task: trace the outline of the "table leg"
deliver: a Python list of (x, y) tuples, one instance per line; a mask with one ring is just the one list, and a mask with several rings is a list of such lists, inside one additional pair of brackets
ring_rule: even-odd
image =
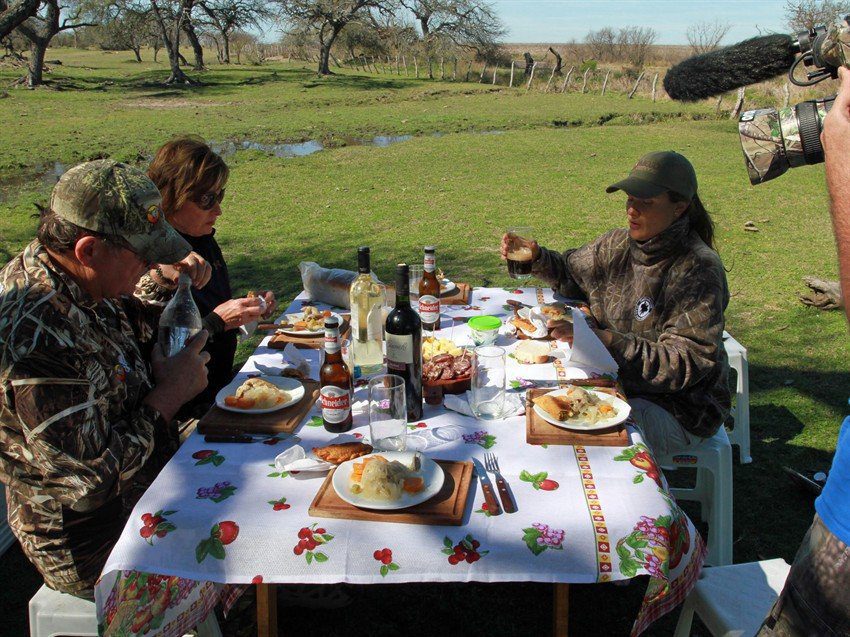
[(556, 583), (553, 588), (554, 595), (553, 598), (553, 614), (552, 631), (553, 637), (567, 637), (568, 633), (569, 592), (569, 584)]
[(277, 616), (277, 584), (257, 584), (257, 615), (258, 637), (278, 637)]

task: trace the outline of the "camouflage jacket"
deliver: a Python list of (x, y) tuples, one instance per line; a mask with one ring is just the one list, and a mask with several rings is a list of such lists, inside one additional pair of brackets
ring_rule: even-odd
[(643, 397), (666, 408), (687, 431), (701, 437), (712, 436), (729, 415), (731, 395), (728, 385), (728, 362), (722, 342), (724, 314), (729, 298), (725, 274), (720, 258), (691, 230), (687, 218), (682, 218), (652, 240), (641, 243), (631, 240), (626, 229), (616, 229), (577, 249), (560, 254), (543, 248), (533, 270), (535, 275), (553, 284), (555, 290), (566, 297), (586, 299), (598, 325), (614, 334), (609, 350), (619, 366), (620, 379), (628, 398)]
[(0, 271), (0, 480), (8, 486), (9, 523), (29, 559), (35, 564), (51, 588), (91, 598), (93, 586), (125, 522), (121, 499), (152, 454), (169, 453), (176, 447), (176, 429), (165, 423), (157, 411), (141, 403), (152, 387), (149, 366), (139, 348), (155, 339), (159, 308), (150, 308), (131, 298), (94, 303), (73, 280), (51, 262), (50, 257), (38, 241), (34, 241)]

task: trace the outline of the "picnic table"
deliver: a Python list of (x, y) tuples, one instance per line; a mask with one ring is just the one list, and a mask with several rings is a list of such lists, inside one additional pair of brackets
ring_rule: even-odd
[[(473, 481), (463, 526), (433, 526), (311, 517), (307, 511), (326, 474), (281, 472), (274, 458), (294, 441), (307, 448), (326, 444), (336, 436), (323, 430), (319, 407), (314, 407), (293, 436), (271, 435), (249, 444), (210, 444), (197, 432), (191, 435), (139, 501), (106, 564), (96, 590), (98, 620), (104, 633), (180, 635), (200, 621), (220, 601), (227, 610), (248, 585), (257, 585), (259, 634), (276, 635), (276, 584), (456, 582), (544, 582), (554, 584), (554, 633), (566, 634), (568, 584), (606, 582), (651, 575), (644, 602), (632, 629), (635, 635), (681, 602), (696, 582), (706, 553), (702, 539), (670, 494), (661, 472), (635, 429), (629, 427), (630, 443), (627, 447), (527, 445), (524, 415), (485, 423), (438, 406), (426, 405), (422, 421), (408, 424), (410, 445), (435, 459), (465, 461), (494, 451), (519, 508), (516, 513), (490, 516), (477, 481)], [(552, 291), (535, 288), (475, 288), (469, 305), (444, 307), (441, 334), (463, 344), (470, 336), (464, 318), (480, 314), (511, 315), (509, 298), (531, 304), (553, 301)], [(571, 377), (588, 377), (594, 373), (561, 359), (552, 365), (521, 365), (508, 358), (509, 391), (520, 394), (532, 386), (556, 386)], [(355, 392), (353, 437), (369, 439), (366, 389), (361, 382)], [(266, 338), (239, 373), (256, 372), (255, 364), (281, 365), (282, 353), (268, 348)], [(475, 560), (449, 560), (457, 544), (474, 549)], [(320, 352), (303, 350), (317, 379)], [(314, 549), (295, 551), (302, 536), (314, 538)], [(298, 311), (306, 295), (295, 298), (287, 312)], [(512, 337), (499, 336), (509, 352), (516, 344)], [(457, 437), (432, 435), (450, 429), (461, 432)]]

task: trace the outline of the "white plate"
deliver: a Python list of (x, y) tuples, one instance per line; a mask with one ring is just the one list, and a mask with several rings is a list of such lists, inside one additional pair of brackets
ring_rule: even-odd
[(457, 285), (449, 279), (444, 278), (440, 280), (441, 290), (441, 295), (449, 294), (457, 289)]
[[(300, 336), (316, 336), (324, 333), (324, 327), (318, 330), (298, 330), (282, 327), (278, 329), (284, 334)], [(288, 314), (285, 317), (289, 323), (293, 323), (301, 319), (303, 312), (298, 313)], [(332, 311), (332, 316), (336, 317), (340, 326), (343, 324), (343, 318), (338, 314)]]
[[(627, 419), (631, 409), (628, 403), (615, 396), (588, 388), (585, 390), (593, 394), (603, 401), (612, 405), (617, 411), (616, 415), (590, 424), (580, 418), (570, 419), (565, 421), (557, 420), (535, 404), (534, 409), (536, 414), (551, 424), (566, 429), (578, 431), (589, 431), (605, 429), (621, 423)], [(568, 391), (564, 389), (551, 392), (552, 396), (564, 395)]]
[[(415, 494), (403, 493), (399, 500), (387, 502), (368, 499), (361, 494), (354, 494), (350, 492), (352, 466), (354, 462), (361, 462), (367, 457), (379, 454), (373, 453), (341, 464), (335, 470), (332, 479), (332, 484), (339, 497), (350, 504), (361, 508), (381, 510), (396, 510), (411, 507), (426, 501), (435, 496), (441, 490), (445, 478), (443, 470), (435, 461), (423, 454), (419, 454), (421, 462), (420, 471), (414, 474), (425, 478), (425, 486), (423, 490)], [(398, 460), (408, 466), (415, 452), (378, 452), (390, 461)]]
[(231, 412), (249, 414), (261, 414), (270, 413), (284, 408), (299, 402), (305, 395), (303, 384), (296, 379), (289, 377), (264, 376), (263, 379), (275, 385), (281, 389), (288, 392), (291, 396), (290, 400), (270, 408), (260, 409), (243, 409), (226, 405), (224, 401), (227, 396), (234, 395), (238, 388), (247, 378), (243, 377), (239, 377), (220, 390), (216, 396), (216, 405), (220, 408)]

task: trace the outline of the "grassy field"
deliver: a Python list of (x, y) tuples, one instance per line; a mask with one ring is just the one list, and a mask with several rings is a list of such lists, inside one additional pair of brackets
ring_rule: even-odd
[[(836, 268), (822, 167), (797, 169), (777, 180), (753, 189), (747, 180), (734, 122), (715, 118), (712, 104), (684, 105), (616, 95), (544, 94), (475, 84), (419, 81), (404, 77), (347, 73), (323, 79), (299, 65), (215, 67), (199, 76), (206, 85), (189, 89), (165, 88), (156, 83), (167, 75), (165, 64), (133, 63), (132, 54), (51, 50), (47, 58), (63, 60), (50, 77), (55, 86), (35, 91), (10, 90), (0, 112), (0, 259), (7, 260), (34, 235), (33, 203), (46, 201), (53, 162), (69, 164), (99, 155), (141, 162), (173, 134), (192, 133), (210, 140), (275, 142), (317, 140), (334, 147), (304, 158), (282, 159), (257, 151), (241, 151), (227, 158), (232, 170), (218, 235), (237, 290), (267, 286), (286, 300), (302, 289), (296, 266), (303, 260), (353, 269), (357, 245), (370, 244), (377, 274), (387, 279), (398, 260), (419, 260), (422, 244), (435, 243), (445, 272), (475, 284), (508, 284), (496, 247), (505, 225), (533, 223), (543, 246), (562, 248), (578, 245), (624, 222), (623, 195), (606, 195), (603, 187), (626, 174), (637, 157), (650, 150), (675, 149), (690, 157), (698, 172), (701, 196), (716, 220), (719, 250), (727, 269), (732, 298), (727, 313), (727, 329), (749, 349), (754, 464), (735, 467), (735, 562), (781, 556), (790, 561), (813, 515), (812, 499), (791, 487), (780, 467), (828, 468), (847, 400), (847, 330), (841, 314), (813, 311), (797, 302), (804, 274), (835, 277)], [(439, 635), (453, 628), (459, 604), (501, 609), (494, 630), (470, 627), (471, 634), (548, 633), (548, 592), (544, 586), (475, 586), (455, 592), (454, 587), (407, 587), (353, 592), (360, 608), (372, 607), (386, 594), (406, 611), (394, 613), (388, 626)], [(628, 587), (576, 587), (571, 618), (577, 635), (626, 634), (643, 593), (641, 584)], [(0, 576), (21, 582), (0, 592), (3, 619), (21, 631), (25, 625), (25, 604), (38, 580), (16, 549), (0, 561)], [(358, 145), (353, 141), (378, 135), (413, 134), (413, 139), (384, 148)], [(307, 611), (288, 611), (292, 627), (309, 620)], [(0, 67), (0, 86), (16, 78), (17, 70)], [(675, 618), (661, 622), (649, 634), (669, 634)], [(761, 232), (745, 232), (744, 222), (754, 220)], [(327, 622), (346, 614), (329, 612)]]

